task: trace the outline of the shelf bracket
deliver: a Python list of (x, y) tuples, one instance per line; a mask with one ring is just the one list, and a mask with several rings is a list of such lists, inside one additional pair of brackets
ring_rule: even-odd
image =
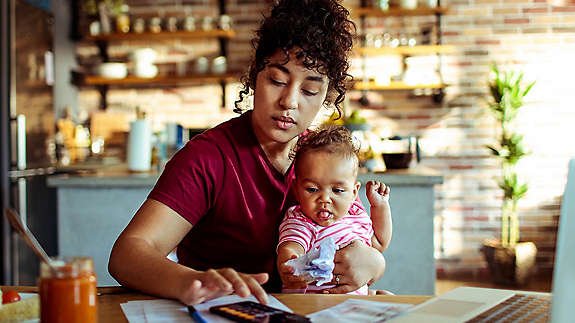
[(109, 87), (106, 85), (101, 85), (96, 87), (100, 94), (100, 100), (99, 109), (105, 111), (107, 108), (107, 94)]
[(226, 108), (226, 81), (222, 80), (218, 83), (220, 84), (222, 96), (221, 97), (222, 100), (221, 104), (221, 108), (224, 109)]
[(109, 61), (108, 48), (108, 42), (106, 41), (99, 40), (95, 42), (99, 50), (100, 56), (102, 58), (102, 62), (107, 62)]

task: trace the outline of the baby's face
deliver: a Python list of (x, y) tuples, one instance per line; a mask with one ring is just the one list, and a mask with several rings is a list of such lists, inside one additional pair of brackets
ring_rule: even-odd
[(352, 158), (347, 158), (339, 155), (326, 152), (310, 152), (303, 155), (298, 164), (295, 187), (296, 196), (304, 214), (318, 224), (322, 226), (328, 226), (334, 223), (346, 215), (358, 192), (360, 183), (355, 181), (357, 172), (357, 162)]

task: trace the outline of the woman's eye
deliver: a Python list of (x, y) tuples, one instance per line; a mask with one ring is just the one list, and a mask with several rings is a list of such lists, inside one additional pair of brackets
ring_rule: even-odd
[(307, 192), (314, 193), (318, 191), (318, 190), (317, 188), (309, 187), (305, 189)]
[(305, 95), (310, 96), (314, 96), (318, 94), (320, 92), (316, 92), (303, 89), (302, 91)]
[(272, 78), (270, 78), (270, 80), (273, 84), (278, 85), (285, 85), (285, 83)]

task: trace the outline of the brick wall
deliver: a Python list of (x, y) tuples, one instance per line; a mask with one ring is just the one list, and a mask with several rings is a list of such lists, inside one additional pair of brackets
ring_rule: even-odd
[[(529, 193), (519, 204), (522, 239), (535, 241), (539, 250), (537, 263), (540, 273), (550, 274), (552, 267), (557, 224), (569, 157), (575, 156), (575, 145), (570, 142), (575, 136), (574, 86), (571, 78), (575, 73), (575, 7), (553, 7), (540, 0), (453, 0), (441, 2), (451, 10), (441, 18), (441, 36), (443, 43), (456, 46), (452, 53), (442, 55), (441, 70), (445, 82), (449, 84), (444, 101), (439, 105), (427, 97), (404, 91), (368, 92), (370, 105), (362, 110), (375, 127), (372, 139), (392, 134), (420, 136), (423, 153), (422, 165), (432, 168), (444, 176), (444, 184), (436, 186), (435, 221), (435, 248), (439, 276), (450, 277), (462, 275), (481, 277), (486, 273), (486, 266), (478, 250), (483, 239), (498, 236), (502, 192), (498, 189), (495, 177), (500, 173), (497, 163), (483, 146), (493, 144), (497, 134), (495, 121), (488, 115), (486, 106), (489, 66), (493, 61), (505, 68), (519, 69), (525, 72), (526, 78), (537, 82), (520, 113), (517, 130), (525, 135), (525, 143), (532, 153), (519, 163), (520, 178), (530, 184)], [(178, 121), (189, 127), (203, 127), (212, 126), (234, 115), (231, 110), (237, 95), (238, 84), (228, 85), (226, 109), (219, 108), (220, 88), (213, 86), (112, 90), (109, 95), (110, 110), (132, 114), (136, 104), (146, 109), (158, 128), (166, 121)], [(251, 34), (270, 1), (229, 0), (228, 12), (233, 18), (238, 37), (230, 41), (229, 65), (236, 70), (242, 69), (249, 59)], [(135, 47), (150, 46), (158, 50), (163, 69), (180, 60), (192, 61), (200, 55), (217, 55), (217, 41), (168, 41), (152, 43), (121, 43), (111, 49), (113, 54), (121, 56)], [(218, 8), (216, 1), (155, 1), (129, 0), (134, 15), (181, 13), (184, 5), (190, 5), (194, 14), (218, 12), (206, 7)], [(433, 26), (435, 17), (412, 17), (408, 18), (370, 18), (366, 20), (366, 33), (389, 31), (419, 30), (422, 26)], [(98, 92), (86, 88), (80, 95), (81, 107), (88, 112), (98, 108)], [(83, 43), (79, 48), (79, 57), (90, 62), (96, 52), (95, 47)], [(350, 92), (347, 109), (359, 108), (357, 101), (362, 93)], [(357, 6), (360, 1), (344, 1), (349, 6)], [(357, 58), (354, 62), (354, 70), (358, 71)]]

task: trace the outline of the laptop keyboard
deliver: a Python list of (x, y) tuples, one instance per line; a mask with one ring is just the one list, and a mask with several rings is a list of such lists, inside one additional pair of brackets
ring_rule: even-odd
[(471, 319), (466, 323), (493, 322), (548, 322), (550, 317), (551, 297), (549, 296), (538, 296), (523, 294), (515, 294), (514, 296)]

